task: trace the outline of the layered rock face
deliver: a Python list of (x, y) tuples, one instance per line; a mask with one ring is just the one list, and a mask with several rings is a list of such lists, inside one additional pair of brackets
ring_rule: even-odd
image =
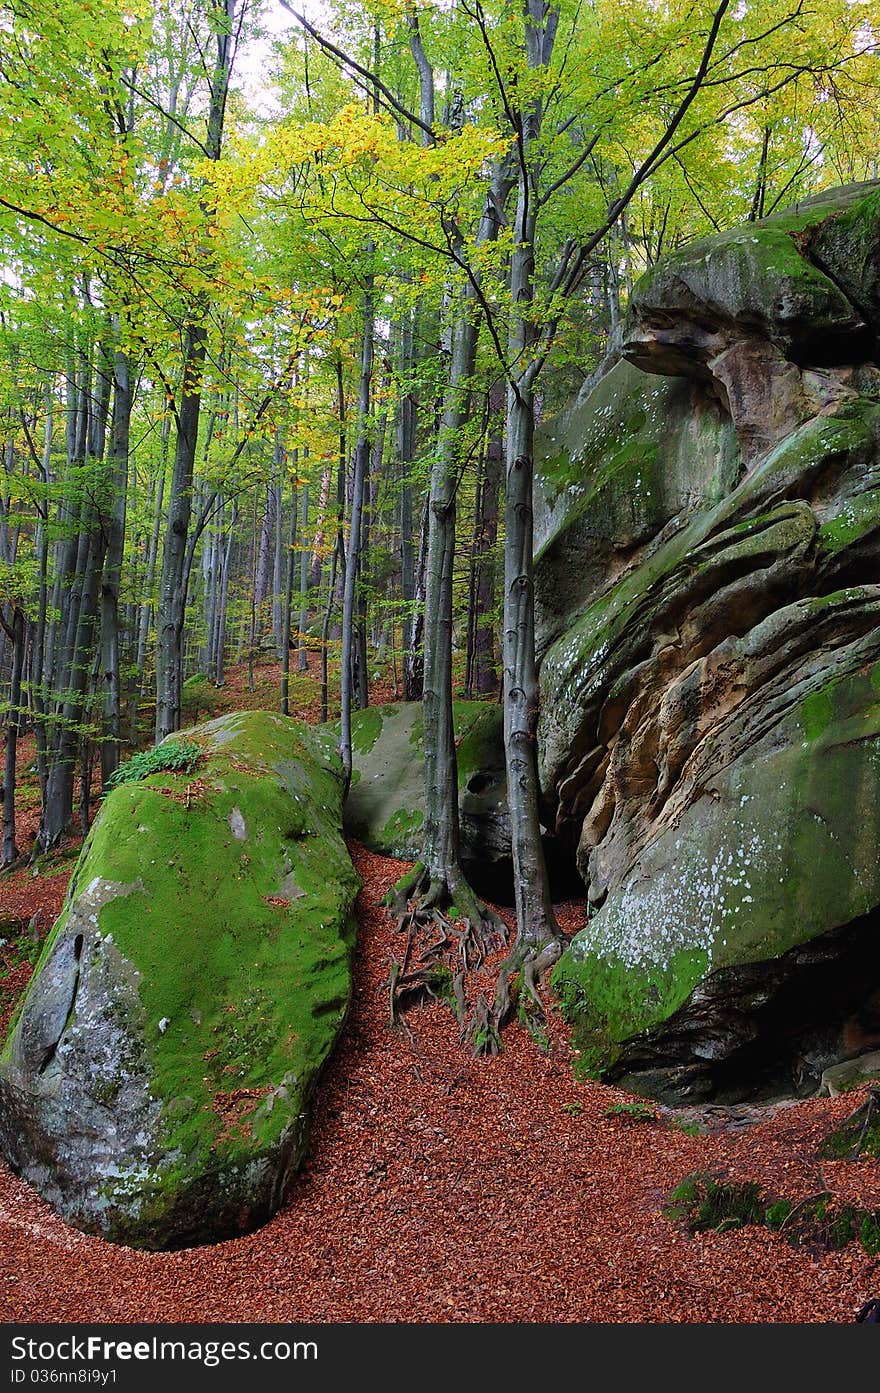
[(880, 190), (872, 184), (826, 194), (782, 215), (691, 246), (662, 262), (635, 287), (622, 363), (545, 433), (537, 574), (542, 702), (540, 737), (542, 785), (558, 831), (575, 853), (595, 915), (560, 963), (557, 975), (588, 1066), (673, 1101), (741, 1093), (762, 1080), (810, 1091), (827, 1065), (854, 1052), (855, 1023), (862, 1022), (862, 1049), (880, 1023), (866, 999), (880, 982), (880, 678), (880, 297)]
[(340, 833), (342, 773), (332, 736), (275, 714), (250, 711), (220, 718), (172, 738), (197, 744), (203, 753), (192, 774), (163, 771), (113, 790), (101, 808), (71, 881), (65, 906), (53, 930), (0, 1058), (0, 1140), (11, 1163), (72, 1225), (141, 1248), (179, 1247), (229, 1237), (262, 1223), (277, 1209), (305, 1152), (310, 1093), (343, 1021), (349, 1000), (354, 898), (359, 884)]

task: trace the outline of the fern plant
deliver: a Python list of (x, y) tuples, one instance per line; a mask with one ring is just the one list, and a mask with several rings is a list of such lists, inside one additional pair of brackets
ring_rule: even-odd
[(192, 741), (166, 742), (136, 754), (119, 766), (107, 781), (109, 789), (141, 780), (151, 774), (161, 772), (192, 773), (202, 757), (202, 749)]

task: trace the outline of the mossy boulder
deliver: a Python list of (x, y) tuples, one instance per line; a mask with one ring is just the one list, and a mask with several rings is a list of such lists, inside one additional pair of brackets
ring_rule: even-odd
[(685, 379), (648, 375), (624, 361), (616, 364), (592, 392), (553, 419), (538, 436), (535, 493), (536, 541), (536, 611), (542, 651), (568, 627), (570, 613), (605, 588), (609, 574), (632, 565), (649, 551), (668, 522), (719, 501), (729, 493), (742, 473), (742, 460), (733, 426), (719, 404)]
[[(813, 364), (852, 362), (864, 357), (871, 341), (862, 306), (853, 302), (839, 282), (844, 260), (856, 275), (862, 268), (854, 266), (855, 246), (868, 250), (880, 221), (876, 183), (864, 183), (829, 191), (761, 220), (693, 242), (660, 260), (634, 287), (625, 348), (626, 357), (651, 371), (691, 374), (694, 363), (706, 362), (718, 353), (720, 340), (757, 336), (775, 345), (789, 360)], [(859, 227), (857, 237), (839, 235), (833, 243), (839, 254), (829, 254), (829, 230), (840, 218)], [(812, 247), (826, 247), (825, 258), (812, 254)]]
[(224, 716), (181, 734), (204, 752), (191, 772), (160, 771), (111, 791), (99, 812), (71, 880), (67, 897), (0, 1057), (0, 1140), (11, 1163), (71, 1224), (115, 1241), (155, 1250), (220, 1240), (255, 1227), (277, 1210), (305, 1153), (311, 1092), (344, 1020), (350, 994), (354, 899), (359, 883), (340, 833), (342, 773), (329, 733), (265, 711)]
[[(746, 1072), (770, 1082), (770, 1055), (786, 1055), (797, 1092), (816, 1090), (822, 1070), (851, 1051), (846, 1021), (858, 1018), (862, 996), (880, 984), (880, 880), (876, 852), (880, 830), (880, 371), (870, 314), (878, 225), (877, 185), (834, 191), (781, 216), (677, 251), (636, 286), (623, 350), (631, 366), (616, 368), (559, 422), (545, 425), (541, 455), (545, 532), (537, 562), (541, 700), (539, 754), (543, 795), (586, 883), (592, 918), (560, 962), (555, 979), (577, 1033), (583, 1067), (673, 1102), (747, 1093)], [(829, 990), (822, 1015), (821, 964)], [(646, 376), (634, 364), (674, 376)]]
[[(368, 708), (352, 714), (353, 780), (344, 811), (345, 832), (379, 854), (417, 860), (421, 850), (421, 830), (424, 819), (423, 711), (419, 702), (403, 702)], [(462, 853), (465, 864), (504, 860), (510, 856), (510, 838), (503, 742), (503, 711), (496, 702), (455, 701), (453, 709), (457, 755)]]

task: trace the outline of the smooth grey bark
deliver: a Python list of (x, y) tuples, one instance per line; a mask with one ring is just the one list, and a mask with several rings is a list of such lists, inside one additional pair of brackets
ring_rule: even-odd
[(332, 465), (329, 465), (322, 471), (317, 508), (317, 520), (309, 575), (311, 588), (317, 590), (320, 586), (323, 567), (323, 553), (327, 514), (333, 473)]
[(192, 514), (192, 490), (201, 401), (201, 382), (205, 362), (207, 334), (203, 323), (190, 323), (186, 329), (184, 360), (184, 382), (177, 417), (177, 437), (170, 485), (157, 615), (156, 698), (155, 738), (157, 743), (178, 729), (180, 724), (184, 621), (186, 600), (185, 572), (189, 531)]
[(146, 656), (153, 608), (153, 590), (155, 585), (164, 502), (167, 468), (167, 459), (170, 436), (171, 418), (167, 415), (162, 423), (160, 438), (161, 444), (160, 466), (155, 488), (151, 533), (149, 539), (143, 593), (139, 617), (136, 659), (140, 696), (144, 695), (146, 690), (145, 675)]
[[(510, 255), (510, 314), (508, 344), (509, 379), (507, 391), (503, 651), (504, 743), (510, 820), (518, 944), (531, 948), (560, 939), (552, 904), (542, 842), (537, 747), (539, 696), (535, 656), (533, 546), (534, 384), (539, 366), (529, 353), (536, 336), (528, 313), (534, 301), (535, 250), (539, 202), (532, 160), (533, 149), (540, 136), (543, 112), (539, 96), (522, 115), (517, 178), (517, 201)], [(525, 35), (528, 66), (534, 71), (550, 62), (559, 14), (543, 0), (525, 0)]]
[[(265, 491), (265, 498), (259, 530), (259, 542), (254, 571), (254, 582), (253, 586), (255, 611), (259, 611), (269, 592), (269, 561), (271, 549), (271, 540), (274, 534), (274, 489), (268, 485)], [(254, 629), (251, 639), (252, 645), (256, 643), (256, 633)]]
[[(46, 648), (48, 593), (48, 495), (38, 511), (40, 519), (35, 545), (38, 562), (38, 587), (37, 618), (31, 653), (31, 687), (35, 716), (35, 738), (38, 774), (42, 801), (45, 797), (47, 774), (47, 745), (48, 741), (46, 721), (47, 701), (44, 679)], [(40, 469), (41, 482), (48, 486), (51, 476), (51, 455), (54, 421), (52, 384), (48, 381), (44, 389), (45, 419), (44, 438)]]
[(429, 500), (426, 495), (421, 512), (418, 551), (413, 586), (412, 619), (403, 666), (404, 695), (406, 700), (422, 700), (424, 683), (425, 579), (426, 575), (429, 507)]
[(339, 427), (337, 469), (336, 528), (334, 545), (331, 557), (326, 604), (322, 624), (321, 647), (321, 721), (327, 722), (329, 708), (329, 670), (328, 666), (330, 630), (339, 573), (345, 574), (346, 564), (343, 531), (347, 450), (347, 408), (341, 357), (336, 358), (337, 412)]
[(218, 598), (215, 611), (212, 661), (214, 685), (221, 689), (225, 684), (225, 664), (229, 589), (238, 515), (237, 505), (233, 503), (232, 514), (220, 553), (219, 574), (220, 578)]
[(2, 845), (0, 849), (0, 866), (10, 866), (19, 856), (16, 839), (15, 801), (16, 787), (16, 765), (21, 699), (26, 626), (24, 612), (18, 604), (14, 603), (11, 610), (9, 632), (12, 648), (12, 658), (6, 730), (6, 743), (4, 767), (2, 813)]
[(452, 605), (455, 546), (457, 474), (477, 345), (477, 326), (461, 302), (453, 328), (446, 399), (430, 477), (425, 608), (423, 715), (424, 735), (425, 807), (422, 855), (429, 883), (428, 897), (431, 902), (448, 902), (465, 882), (461, 866), (457, 767), (453, 723), (452, 690)]
[(106, 788), (108, 781), (118, 766), (121, 716), (119, 609), (119, 594), (125, 533), (130, 431), (133, 396), (127, 355), (117, 350), (114, 356), (114, 388), (109, 457), (112, 495), (102, 523), (107, 541), (107, 553), (101, 584), (100, 672), (103, 701), (103, 722), (101, 752), (102, 786)]
[(306, 644), (306, 631), (308, 618), (309, 570), (310, 553), (307, 544), (307, 532), (309, 520), (309, 486), (306, 480), (302, 488), (302, 511), (300, 557), (299, 592), (300, 605), (298, 627), (299, 634), (298, 645), (298, 671), (303, 672), (308, 671), (308, 664)]
[[(425, 789), (425, 814), (419, 875), (428, 887), (421, 901), (427, 908), (453, 902), (474, 925), (484, 917), (461, 869), (458, 784), (452, 701), (453, 576), (456, 538), (456, 496), (478, 338), (478, 322), (475, 307), (477, 288), (472, 279), (465, 283), (452, 307), (448, 376), (430, 476), (425, 584), (423, 712)], [(477, 232), (477, 243), (483, 245), (497, 238), (502, 210), (512, 183), (507, 164), (495, 168)], [(404, 881), (397, 899), (412, 887)]]
[(408, 652), (410, 636), (414, 627), (415, 567), (415, 552), (413, 532), (413, 491), (411, 479), (411, 470), (416, 448), (416, 400), (408, 381), (413, 365), (413, 329), (411, 313), (406, 312), (398, 324), (398, 373), (406, 388), (398, 403), (395, 427), (395, 456), (401, 480), (399, 511), (400, 556), (401, 560), (400, 581), (404, 617), (402, 628), (404, 653)]
[(73, 815), (73, 792), (82, 716), (94, 662), (94, 633), (100, 581), (107, 544), (100, 528), (94, 526), (90, 531), (78, 613), (78, 620), (69, 667), (69, 676), (53, 746), (39, 839), (39, 845), (43, 851), (50, 849), (70, 827)]
[(495, 664), (495, 553), (497, 538), (499, 497), (504, 467), (504, 441), (498, 418), (504, 397), (503, 390), (494, 389), (489, 394), (487, 404), (487, 435), (475, 500), (474, 537), (471, 554), (470, 594), (466, 695), (492, 695), (498, 690), (498, 676)]
[[(298, 522), (298, 503), (296, 483), (292, 485), (287, 542), (287, 560), (283, 604), (282, 629), (282, 648), (280, 694), (280, 707), (282, 714), (289, 715), (290, 648), (291, 644), (293, 596), (296, 567), (296, 541)], [(293, 451), (292, 460), (295, 474), (297, 455)]]
[[(192, 509), (192, 492), (201, 404), (201, 391), (207, 348), (207, 297), (201, 294), (192, 306), (185, 332), (181, 394), (177, 417), (177, 435), (168, 506), (158, 608), (156, 674), (156, 715), (155, 734), (157, 743), (179, 728), (183, 661), (183, 638), (186, 601), (188, 543)], [(205, 151), (209, 160), (220, 159), (226, 105), (234, 55), (233, 25), (237, 0), (215, 0), (215, 8), (224, 20), (215, 29), (216, 53), (210, 84)]]
[[(371, 274), (367, 279), (363, 300), (363, 329), (358, 399), (358, 422), (353, 464), (352, 498), (342, 611), (341, 706), (339, 752), (343, 767), (344, 788), (347, 793), (352, 773), (351, 715), (352, 711), (356, 586), (361, 555), (361, 534), (364, 496), (371, 448), (369, 426), (374, 348), (374, 316), (373, 279)], [(372, 256), (373, 245), (369, 243), (364, 253), (368, 258)]]
[(282, 471), (284, 455), (280, 431), (276, 429), (273, 450), (274, 542), (272, 596), (272, 630), (274, 638), (276, 653), (279, 659), (283, 656), (282, 636), (283, 620), (283, 595), (285, 587), (286, 566), (284, 560)]

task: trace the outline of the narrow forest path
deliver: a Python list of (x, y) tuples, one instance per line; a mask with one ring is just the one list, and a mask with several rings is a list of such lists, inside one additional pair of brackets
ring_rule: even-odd
[(387, 993), (381, 988), (400, 937), (376, 901), (401, 868), (354, 845), (352, 850), (363, 879), (353, 1010), (318, 1091), (310, 1156), (285, 1210), (256, 1234), (212, 1247), (155, 1256), (113, 1246), (68, 1229), (25, 1184), (0, 1167), (0, 1320), (9, 1321), (533, 1322), (850, 1321), (866, 1296), (880, 1293), (880, 1263), (853, 1244), (836, 1253), (813, 1253), (759, 1227), (689, 1238), (661, 1214), (661, 1202), (671, 1185), (694, 1169), (724, 1167), (798, 1198), (845, 1182), (880, 1206), (877, 1162), (825, 1163), (819, 1180), (813, 1155), (819, 1134), (854, 1108), (853, 1097), (799, 1103), (744, 1133), (694, 1137), (661, 1125), (605, 1115), (624, 1096), (616, 1089), (574, 1080), (566, 1028), (553, 1016), (551, 1053), (543, 1057), (517, 1024), (507, 1031), (502, 1055), (473, 1061), (458, 1045), (456, 1024), (445, 1005), (430, 1006), (411, 1016), (416, 1049), (387, 1026)]

